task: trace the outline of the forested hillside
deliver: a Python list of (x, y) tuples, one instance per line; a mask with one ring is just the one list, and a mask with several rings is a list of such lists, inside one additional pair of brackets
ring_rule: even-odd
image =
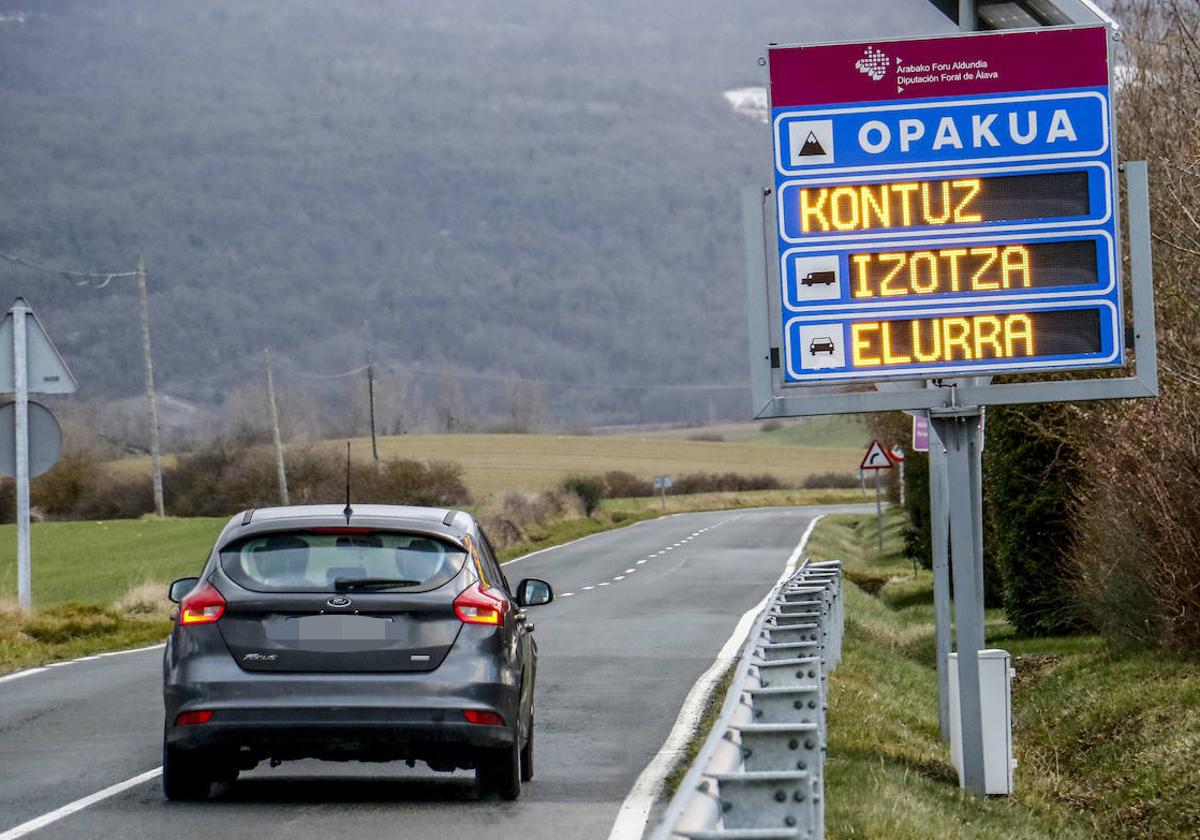
[[(765, 81), (756, 61), (768, 41), (823, 40), (950, 28), (924, 0), (860, 0), (852, 16), (835, 0), (613, 2), (296, 0), (0, 0), (0, 249), (52, 266), (128, 271), (138, 250), (146, 254), (160, 387), (167, 393), (209, 405), (261, 372), (259, 352), (268, 346), (282, 358), (281, 370), (340, 371), (362, 363), (366, 350), (393, 364), (587, 383), (739, 383), (746, 374), (738, 189), (767, 179), (770, 139), (765, 126), (732, 111), (722, 91)], [(0, 261), (0, 303), (24, 294), (42, 317), (89, 394), (111, 396), (136, 394), (141, 378), (134, 284), (121, 278), (99, 289)], [(676, 391), (549, 388), (542, 395), (555, 418), (622, 421), (741, 414), (748, 404), (745, 390)], [(466, 399), (498, 401), (468, 378), (457, 384)], [(419, 375), (407, 387), (432, 402), (434, 377)]]

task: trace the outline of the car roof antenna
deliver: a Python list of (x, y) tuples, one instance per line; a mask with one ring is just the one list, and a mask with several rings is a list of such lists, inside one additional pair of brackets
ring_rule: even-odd
[(346, 505), (342, 514), (345, 516), (347, 525), (349, 525), (353, 510), (351, 504), (351, 471), (350, 448), (350, 441), (347, 441), (346, 446)]

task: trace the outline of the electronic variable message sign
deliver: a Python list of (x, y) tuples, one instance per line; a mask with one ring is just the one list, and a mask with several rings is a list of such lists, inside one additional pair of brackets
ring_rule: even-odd
[(783, 384), (950, 376), (1120, 366), (1123, 362), (1108, 31), (1104, 26), (979, 34), (859, 44), (771, 47), (769, 58), (775, 157), (775, 209), (778, 225)]

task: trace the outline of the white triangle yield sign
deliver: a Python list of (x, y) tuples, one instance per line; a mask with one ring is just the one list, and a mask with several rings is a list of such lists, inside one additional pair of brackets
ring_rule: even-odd
[(860, 464), (860, 469), (867, 470), (889, 469), (893, 467), (893, 462), (879, 441), (873, 440), (867, 450)]
[[(27, 313), (26, 321), (26, 336), (28, 379), (28, 389), (30, 394), (63, 394), (74, 393), (77, 389), (76, 381), (36, 315), (23, 299), (18, 298), (13, 308), (24, 307)], [(11, 310), (0, 325), (0, 393), (11, 393), (15, 391), (13, 360), (13, 316)]]

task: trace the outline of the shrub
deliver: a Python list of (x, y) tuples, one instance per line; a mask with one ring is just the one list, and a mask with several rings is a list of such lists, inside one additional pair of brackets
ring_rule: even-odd
[(784, 427), (783, 421), (776, 419), (770, 419), (762, 422), (759, 426), (759, 431), (763, 433), (768, 433), (776, 431)]
[(125, 476), (112, 474), (103, 462), (91, 452), (76, 450), (64, 455), (51, 470), (31, 481), (31, 503), (53, 519), (99, 519), (136, 518), (154, 511), (152, 484), (149, 474)]
[(144, 582), (133, 587), (111, 606), (121, 615), (142, 617), (147, 616), (160, 617), (165, 616), (173, 610), (174, 606), (167, 597), (168, 584), (159, 582)]
[(622, 471), (610, 471), (603, 474), (604, 498), (635, 498), (653, 495), (655, 491), (651, 481), (639, 478), (628, 472)]
[[(226, 516), (251, 506), (271, 506), (280, 502), (274, 455), (269, 449), (247, 447), (218, 438), (191, 455), (180, 458), (176, 466), (165, 474), (168, 512), (180, 516)], [(380, 463), (352, 461), (349, 468), (352, 501), (362, 503), (406, 504), (438, 506), (459, 506), (471, 504), (471, 496), (462, 478), (462, 467), (450, 462), (423, 462), (407, 459), (392, 459)], [(295, 504), (342, 503), (346, 498), (346, 462), (334, 452), (305, 448), (287, 453), (289, 501)]]
[(1045, 404), (1016, 408), (1000, 407), (988, 411), (984, 475), (986, 500), (985, 509), (989, 527), (986, 547), (1001, 576), (1004, 610), (1011, 624), (1021, 635), (1052, 635), (1071, 631), (1079, 626), (1071, 605), (1071, 569), (1067, 558), (1072, 536), (1074, 489), (1080, 484), (1079, 457), (1072, 445), (1056, 432), (1071, 425), (1067, 416), (1071, 409), (1061, 404)]
[(701, 442), (724, 442), (725, 439), (723, 435), (717, 433), (707, 432), (700, 432), (688, 436), (686, 440)]
[(554, 518), (581, 516), (583, 511), (581, 502), (575, 494), (557, 490), (543, 490), (535, 493), (507, 492), (491, 503), (485, 511), (478, 515), (478, 519), (494, 547), (501, 549), (528, 539), (528, 529), (541, 527)]
[(903, 535), (906, 556), (927, 569), (932, 568), (932, 547), (929, 456), (926, 452), (911, 451), (905, 455), (905, 507), (907, 514)]
[(830, 472), (813, 474), (806, 477), (803, 483), (803, 488), (810, 489), (851, 488), (858, 486), (858, 478), (852, 473), (846, 472)]
[(1200, 547), (1195, 536), (1200, 528), (1200, 414), (1193, 396), (1168, 380), (1158, 400), (1127, 404), (1113, 413), (1095, 434), (1106, 442), (1104, 455), (1084, 460), (1085, 490), (1083, 501), (1073, 510), (1078, 522), (1073, 552), (1077, 594), (1086, 615), (1109, 640), (1122, 644), (1157, 645), (1194, 657), (1200, 649)]
[(670, 493), (682, 495), (709, 492), (731, 492), (780, 489), (784, 486), (778, 478), (770, 474), (744, 475), (730, 472), (721, 474), (713, 473), (690, 473), (674, 479)]
[(597, 510), (604, 495), (604, 484), (603, 480), (594, 476), (574, 475), (563, 479), (560, 486), (564, 491), (574, 494), (579, 500), (583, 507), (584, 515), (589, 517)]

